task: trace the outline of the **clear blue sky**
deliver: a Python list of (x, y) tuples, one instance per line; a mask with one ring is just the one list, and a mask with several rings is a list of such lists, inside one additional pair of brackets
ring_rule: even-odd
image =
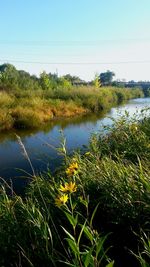
[[(116, 73), (116, 78), (120, 78), (139, 80), (150, 80), (150, 0), (52, 0), (1, 0), (0, 5), (0, 56), (1, 64), (7, 61), (13, 64), (19, 69), (23, 69), (32, 73), (38, 74), (44, 70), (48, 72), (55, 72), (57, 69), (59, 76), (68, 73), (79, 76), (84, 79), (89, 80), (93, 78), (96, 72), (100, 73), (109, 69)], [(79, 64), (77, 63), (94, 63), (92, 64)]]

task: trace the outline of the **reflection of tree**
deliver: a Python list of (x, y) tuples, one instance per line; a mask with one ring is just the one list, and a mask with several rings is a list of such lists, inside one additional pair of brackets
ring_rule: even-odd
[(66, 128), (71, 125), (77, 125), (80, 127), (82, 124), (87, 123), (96, 123), (98, 119), (103, 118), (105, 113), (102, 113), (98, 115), (94, 114), (92, 114), (70, 118), (65, 118), (57, 120), (54, 120), (47, 124), (40, 127), (41, 128), (29, 130), (24, 129), (18, 130), (12, 130), (10, 134), (10, 132), (4, 132), (0, 133), (0, 143), (4, 142), (5, 141), (16, 141), (16, 136), (15, 134), (19, 135), (22, 138), (20, 139), (27, 138), (38, 133), (39, 132), (47, 133), (53, 130), (54, 127), (58, 126), (62, 129), (64, 130)]

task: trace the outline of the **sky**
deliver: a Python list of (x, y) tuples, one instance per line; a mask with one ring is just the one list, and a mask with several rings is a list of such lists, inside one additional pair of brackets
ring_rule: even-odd
[(33, 74), (39, 75), (43, 71), (54, 73), (58, 73), (59, 76), (70, 73), (88, 81), (93, 79), (96, 73), (104, 72), (108, 70), (112, 71), (116, 74), (115, 79), (136, 80), (134, 81), (145, 80), (150, 80), (150, 0), (53, 0), (0, 0), (0, 64), (7, 63), (12, 63), (18, 69), (23, 69)]

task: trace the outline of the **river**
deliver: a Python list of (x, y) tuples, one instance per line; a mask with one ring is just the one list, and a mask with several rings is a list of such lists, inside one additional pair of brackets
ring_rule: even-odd
[(18, 142), (15, 134), (19, 135), (24, 145), (36, 172), (46, 171), (48, 167), (52, 172), (58, 167), (61, 161), (61, 157), (58, 153), (56, 148), (60, 146), (62, 132), (66, 139), (66, 145), (68, 152), (70, 152), (77, 148), (81, 149), (88, 144), (90, 136), (94, 132), (99, 132), (102, 128), (103, 125), (111, 125), (112, 121), (109, 117), (116, 118), (127, 111), (131, 117), (135, 113), (140, 113), (142, 109), (146, 108), (150, 108), (150, 98), (141, 98), (132, 100), (131, 100), (126, 104), (111, 109), (108, 113), (98, 115), (94, 114), (72, 118), (65, 119), (54, 121), (48, 124), (44, 128), (33, 131), (24, 131), (26, 130), (18, 131), (14, 131), (10, 133), (4, 133), (0, 134), (0, 177), (3, 177), (7, 181), (11, 179), (16, 192), (19, 193), (22, 191), (28, 180), (24, 178), (31, 175), (31, 170), (29, 163), (23, 155), (21, 147)]

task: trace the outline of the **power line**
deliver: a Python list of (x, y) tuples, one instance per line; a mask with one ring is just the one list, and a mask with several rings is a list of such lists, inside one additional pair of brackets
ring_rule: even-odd
[(150, 63), (150, 60), (136, 61), (124, 61), (108, 62), (49, 62), (33, 61), (28, 61), (16, 60), (4, 59), (0, 59), (0, 62), (8, 62), (17, 63), (32, 64), (49, 65), (104, 65), (106, 64), (111, 65), (128, 64), (141, 64)]
[(109, 39), (93, 40), (81, 41), (77, 40), (69, 41), (60, 40), (44, 41), (32, 41), (26, 40), (28, 41), (9, 40), (0, 40), (0, 45), (18, 45), (35, 46), (96, 46), (100, 45), (104, 43), (115, 43), (122, 42), (120, 43), (127, 42), (137, 42), (150, 41), (150, 37), (146, 38), (132, 38), (124, 39), (126, 38), (114, 39)]

